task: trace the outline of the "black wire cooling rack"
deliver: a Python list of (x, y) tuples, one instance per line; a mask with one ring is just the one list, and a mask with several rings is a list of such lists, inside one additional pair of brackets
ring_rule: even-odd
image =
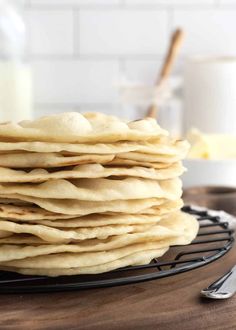
[(234, 234), (233, 230), (229, 228), (229, 224), (225, 213), (203, 209), (197, 207), (185, 206), (183, 211), (196, 216), (200, 224), (200, 230), (195, 240), (189, 246), (171, 247), (167, 253), (160, 259), (154, 259), (150, 264), (141, 266), (133, 266), (122, 268), (103, 274), (89, 275), (67, 276), (52, 278), (37, 276), (25, 276), (8, 272), (0, 272), (0, 293), (24, 293), (43, 292), (64, 291), (106, 287), (129, 284), (171, 276), (207, 265), (207, 264), (216, 260), (228, 252), (232, 247), (234, 240)]

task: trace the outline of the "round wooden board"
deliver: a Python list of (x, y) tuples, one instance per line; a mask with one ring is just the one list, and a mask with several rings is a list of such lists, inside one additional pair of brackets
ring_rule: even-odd
[(67, 292), (46, 294), (0, 295), (0, 306), (1, 310), (0, 323), (0, 329), (28, 329), (32, 330), (45, 329), (61, 330), (84, 329), (157, 329), (162, 330), (212, 329), (216, 330), (229, 329), (236, 329), (236, 296), (228, 300), (222, 301), (207, 300), (200, 297), (200, 290), (205, 287), (231, 267), (236, 262), (236, 245), (227, 255), (215, 262), (205, 267), (176, 276), (133, 285), (101, 289), (72, 292)]
[(236, 245), (232, 250), (222, 258), (217, 261), (202, 268), (172, 277), (127, 286), (81, 291), (44, 294), (6, 295), (0, 295), (0, 330), (14, 329), (19, 330), (38, 330), (45, 329), (55, 330), (92, 329), (96, 330), (140, 329), (179, 330), (219, 330), (236, 329), (236, 296), (228, 300), (216, 301), (200, 297), (200, 291), (222, 275), (236, 263)]

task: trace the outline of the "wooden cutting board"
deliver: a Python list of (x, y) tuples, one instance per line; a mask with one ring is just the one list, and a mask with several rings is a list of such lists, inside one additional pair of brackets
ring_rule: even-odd
[(227, 255), (215, 262), (202, 268), (172, 277), (138, 284), (111, 288), (88, 290), (84, 291), (44, 294), (0, 295), (0, 329), (34, 330), (43, 329), (63, 330), (82, 329), (113, 329), (148, 329), (169, 330), (206, 329), (211, 330), (236, 329), (236, 296), (228, 300), (222, 301), (207, 300), (200, 297), (199, 291), (205, 287), (236, 263), (236, 259), (236, 245)]
[(52, 293), (48, 294), (0, 295), (0, 330), (10, 329), (25, 330), (39, 330), (43, 329), (60, 330), (87, 329), (98, 330), (135, 329), (182, 330), (219, 330), (236, 329), (236, 296), (228, 300), (216, 301), (200, 297), (200, 291), (222, 275), (236, 263), (236, 245), (232, 250), (222, 258), (215, 262), (202, 268), (172, 277), (126, 286), (72, 292)]

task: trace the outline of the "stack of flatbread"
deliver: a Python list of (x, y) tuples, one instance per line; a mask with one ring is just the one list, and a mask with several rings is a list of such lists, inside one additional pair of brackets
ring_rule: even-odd
[(183, 204), (181, 199), (182, 187), (179, 177), (184, 171), (181, 161), (188, 151), (188, 144), (184, 141), (175, 141), (168, 137), (168, 133), (159, 127), (156, 121), (150, 118), (127, 123), (114, 117), (96, 113), (81, 114), (77, 113), (67, 113), (41, 118), (34, 121), (25, 121), (18, 124), (6, 123), (0, 125), (0, 269), (19, 273), (54, 276), (65, 275), (102, 273), (124, 266), (145, 264), (165, 253), (171, 245), (188, 245), (196, 236), (198, 229), (198, 222), (191, 216), (180, 211)]

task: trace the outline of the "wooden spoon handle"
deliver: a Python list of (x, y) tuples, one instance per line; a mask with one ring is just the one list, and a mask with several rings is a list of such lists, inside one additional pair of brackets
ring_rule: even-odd
[[(155, 85), (159, 86), (168, 78), (170, 74), (175, 60), (177, 56), (181, 46), (184, 37), (184, 33), (182, 29), (177, 29), (173, 34), (171, 40), (168, 51), (165, 58), (162, 68)], [(147, 117), (149, 117), (156, 118), (157, 116), (158, 109), (157, 105), (152, 104), (148, 109), (147, 113)]]
[(162, 83), (163, 81), (164, 80), (168, 78), (171, 72), (175, 59), (176, 59), (183, 41), (184, 35), (184, 34), (183, 30), (179, 29), (177, 29), (173, 34), (171, 40), (169, 48), (165, 58), (164, 64), (163, 65), (159, 76), (157, 82), (156, 80), (156, 85), (158, 85)]
[(151, 118), (155, 118), (157, 117), (158, 109), (157, 105), (156, 105), (152, 104), (154, 105), (149, 106), (147, 114), (147, 117)]

